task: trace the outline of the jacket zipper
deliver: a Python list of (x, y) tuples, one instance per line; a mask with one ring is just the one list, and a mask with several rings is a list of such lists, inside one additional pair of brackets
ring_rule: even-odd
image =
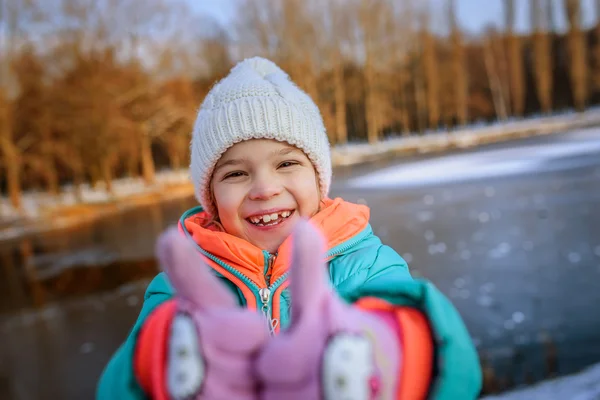
[[(270, 285), (266, 280), (266, 287), (261, 288), (245, 275), (229, 265), (225, 263), (217, 257), (201, 248), (193, 239), (187, 229), (183, 229), (185, 234), (195, 245), (198, 250), (204, 255), (243, 281), (249, 288), (253, 289), (254, 293), (258, 293), (258, 299), (262, 305), (261, 310), (265, 316), (268, 322), (270, 332), (273, 336), (279, 321), (272, 321), (272, 295), (281, 284), (283, 284), (289, 275), (289, 271), (285, 272), (283, 275)], [(367, 227), (353, 238), (329, 250), (326, 254), (326, 260), (348, 250), (361, 241), (370, 233), (370, 229)], [(274, 262), (275, 256), (263, 250), (265, 257), (265, 276), (272, 266)], [(187, 216), (187, 212), (181, 217), (181, 223)]]
[(267, 320), (270, 333), (273, 335), (279, 323), (279, 321), (272, 318), (272, 294), (276, 289), (275, 285), (270, 285), (270, 275), (276, 256), (268, 252), (263, 250), (265, 258), (264, 274), (266, 283), (266, 287), (259, 289), (259, 296), (262, 303), (262, 308), (261, 310)]
[[(272, 320), (272, 312), (271, 307), (272, 295), (280, 285), (285, 282), (289, 275), (289, 271), (287, 271), (270, 286), (267, 280), (267, 287), (260, 289), (259, 294), (263, 307), (263, 312), (270, 323), (271, 334), (274, 334), (275, 329), (279, 323), (279, 321)], [(326, 254), (326, 258), (328, 259), (344, 252), (350, 249), (370, 234), (370, 231), (367, 227), (352, 239), (329, 250)], [(265, 273), (271, 268), (274, 262), (275, 256), (265, 252)]]

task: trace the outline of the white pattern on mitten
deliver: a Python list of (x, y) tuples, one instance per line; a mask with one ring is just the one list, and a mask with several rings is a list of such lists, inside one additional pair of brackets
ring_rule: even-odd
[(364, 336), (349, 334), (338, 334), (330, 340), (324, 352), (322, 378), (324, 396), (325, 400), (370, 400), (376, 398), (380, 384), (374, 361), (374, 352), (371, 342)]
[(205, 370), (200, 349), (198, 342), (196, 326), (192, 318), (185, 314), (178, 314), (174, 318), (171, 328), (171, 334), (168, 349), (167, 372), (167, 386), (170, 397), (176, 400), (189, 398), (199, 391), (205, 376)]

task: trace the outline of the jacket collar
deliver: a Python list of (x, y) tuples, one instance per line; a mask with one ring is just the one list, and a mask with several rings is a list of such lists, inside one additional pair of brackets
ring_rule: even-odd
[[(267, 271), (269, 254), (265, 251), (244, 240), (214, 228), (207, 228), (202, 226), (209, 216), (200, 207), (196, 207), (184, 213), (180, 220), (180, 227), (201, 249), (242, 273), (258, 285), (263, 284), (265, 274), (271, 275), (271, 281), (278, 279), (287, 271), (291, 252), (291, 237), (287, 238), (280, 247), (276, 259), (271, 267), (271, 271)], [(327, 250), (331, 251), (357, 235), (368, 226), (370, 211), (368, 207), (347, 202), (340, 198), (334, 199), (323, 199), (321, 206), (321, 210), (311, 218), (311, 222), (324, 234), (327, 244)]]

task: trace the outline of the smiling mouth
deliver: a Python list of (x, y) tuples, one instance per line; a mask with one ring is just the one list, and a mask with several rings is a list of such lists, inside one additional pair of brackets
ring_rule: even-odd
[(256, 226), (272, 226), (277, 225), (281, 223), (290, 217), (295, 211), (282, 211), (278, 213), (274, 213), (257, 216), (254, 216), (247, 218), (247, 221)]

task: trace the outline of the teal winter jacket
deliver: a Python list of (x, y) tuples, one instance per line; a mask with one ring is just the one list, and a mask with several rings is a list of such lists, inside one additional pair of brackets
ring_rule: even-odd
[[(420, 310), (426, 317), (433, 333), (434, 355), (434, 370), (428, 398), (440, 400), (476, 399), (481, 389), (482, 377), (478, 356), (469, 334), (458, 312), (445, 295), (427, 280), (412, 278), (406, 263), (396, 251), (381, 242), (368, 223), (369, 211), (367, 207), (336, 199), (326, 201), (326, 207), (311, 220), (323, 231), (328, 243), (328, 270), (331, 283), (341, 298), (351, 304), (364, 297), (376, 297), (398, 307), (411, 307)], [(275, 262), (268, 253), (244, 244), (224, 233), (211, 231), (201, 226), (202, 209), (197, 207), (183, 214), (179, 225), (182, 232), (197, 244), (199, 251), (206, 256), (207, 263), (213, 267), (215, 273), (237, 297), (240, 305), (258, 309), (273, 309), (271, 317), (277, 316), (283, 330), (289, 323), (290, 296), (287, 286), (287, 268), (283, 245)], [(175, 295), (164, 273), (159, 273), (148, 286), (140, 314), (126, 340), (117, 350), (103, 372), (97, 390), (97, 398), (103, 400), (131, 399), (147, 399), (135, 375), (133, 365), (138, 335), (147, 317), (160, 305)], [(272, 295), (267, 300), (258, 293), (263, 285)]]

